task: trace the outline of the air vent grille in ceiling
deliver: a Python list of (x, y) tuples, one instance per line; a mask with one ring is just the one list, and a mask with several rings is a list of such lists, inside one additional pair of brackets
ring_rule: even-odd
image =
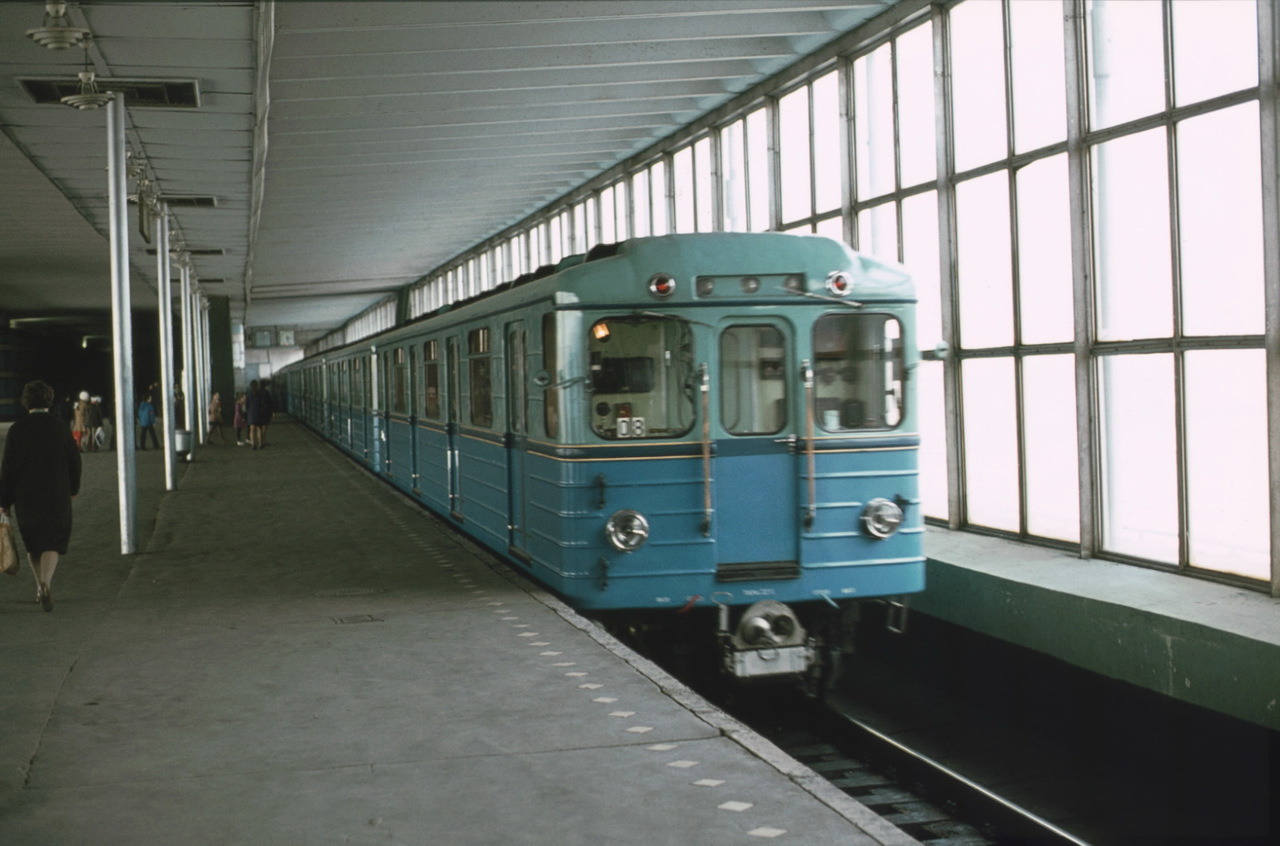
[[(187, 253), (193, 256), (221, 256), (225, 254), (224, 248), (210, 248), (206, 249), (194, 248), (186, 248), (181, 251)], [(148, 248), (145, 252), (151, 256), (156, 254), (156, 248)]]
[[(103, 78), (99, 77), (95, 81), (101, 91), (124, 92), (129, 108), (179, 108), (194, 109), (200, 107), (198, 80), (150, 80)], [(79, 79), (55, 78), (22, 78), (17, 81), (35, 104), (48, 104), (61, 105), (61, 98), (79, 92)]]
[(167, 204), (171, 208), (217, 208), (217, 199), (212, 196), (180, 196), (162, 195), (159, 199)]

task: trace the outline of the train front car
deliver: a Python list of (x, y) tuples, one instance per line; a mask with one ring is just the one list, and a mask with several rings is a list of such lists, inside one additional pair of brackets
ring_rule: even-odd
[(589, 609), (667, 609), (670, 614), (712, 608), (725, 670), (742, 679), (810, 674), (856, 603), (871, 598), (897, 598), (924, 589), (923, 522), (917, 491), (918, 438), (911, 372), (916, 362), (913, 288), (903, 269), (864, 257), (827, 238), (773, 234), (705, 234), (636, 239), (557, 275), (555, 312), (544, 318), (544, 367), (534, 380), (543, 386), (548, 442), (532, 444), (529, 499), (539, 508), (538, 528), (530, 534), (530, 559), (549, 566), (548, 581), (578, 607)]

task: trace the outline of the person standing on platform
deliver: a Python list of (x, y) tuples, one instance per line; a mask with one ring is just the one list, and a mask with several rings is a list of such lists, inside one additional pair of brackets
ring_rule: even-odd
[(75, 442), (81, 451), (86, 451), (88, 447), (87, 439), (88, 419), (90, 404), (90, 396), (87, 391), (80, 391), (78, 400), (73, 407), (73, 416), (72, 431)]
[(160, 447), (155, 427), (157, 416), (150, 394), (143, 396), (138, 406), (136, 416), (138, 429), (137, 446), (138, 450), (145, 450), (147, 437), (149, 435), (153, 445), (156, 449), (160, 449)]
[(222, 409), (219, 392), (214, 392), (210, 401), (207, 414), (208, 424), (209, 428), (206, 443), (210, 445), (213, 443), (213, 434), (216, 428), (216, 430), (223, 444), (228, 443), (223, 430), (223, 422)]
[(55, 398), (52, 388), (44, 382), (34, 381), (24, 387), (21, 401), (30, 413), (13, 423), (9, 430), (0, 467), (0, 512), (7, 513), (15, 506), (18, 525), (37, 584), (37, 600), (47, 612), (53, 609), (50, 584), (60, 556), (67, 553), (72, 527), (72, 501), (79, 492), (81, 477), (80, 454), (68, 425), (48, 412)]
[(89, 451), (99, 451), (99, 434), (103, 426), (104, 414), (100, 397), (94, 395), (90, 402), (87, 414), (87, 433), (85, 437), (89, 440)]
[(245, 412), (245, 394), (241, 391), (236, 397), (234, 405), (233, 420), (233, 424), (236, 431), (236, 438), (237, 446), (243, 446), (245, 442), (244, 439), (244, 430), (247, 424)]
[(262, 445), (262, 427), (261, 422), (262, 408), (264, 403), (262, 390), (258, 380), (254, 379), (250, 383), (249, 390), (246, 395), (245, 402), (245, 415), (249, 430), (250, 443), (253, 450), (259, 450)]
[(259, 448), (265, 448), (268, 428), (272, 418), (273, 410), (273, 399), (270, 389), (270, 380), (263, 380), (261, 384), (261, 395), (259, 413), (260, 419), (260, 443)]

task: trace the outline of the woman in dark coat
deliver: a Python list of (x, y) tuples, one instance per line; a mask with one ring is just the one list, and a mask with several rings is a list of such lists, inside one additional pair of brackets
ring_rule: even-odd
[(72, 499), (78, 494), (81, 476), (81, 459), (68, 425), (48, 412), (54, 398), (53, 388), (37, 380), (24, 386), (21, 402), (30, 413), (12, 424), (7, 435), (3, 458), (0, 462), (0, 511), (6, 513), (16, 505), (18, 527), (37, 581), (37, 600), (47, 612), (53, 610), (50, 583), (60, 555), (66, 554), (72, 527)]

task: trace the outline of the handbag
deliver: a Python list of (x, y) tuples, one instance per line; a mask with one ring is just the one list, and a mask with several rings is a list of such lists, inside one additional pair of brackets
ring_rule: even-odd
[(7, 575), (16, 576), (20, 569), (20, 562), (13, 535), (12, 526), (8, 514), (0, 514), (0, 571)]

